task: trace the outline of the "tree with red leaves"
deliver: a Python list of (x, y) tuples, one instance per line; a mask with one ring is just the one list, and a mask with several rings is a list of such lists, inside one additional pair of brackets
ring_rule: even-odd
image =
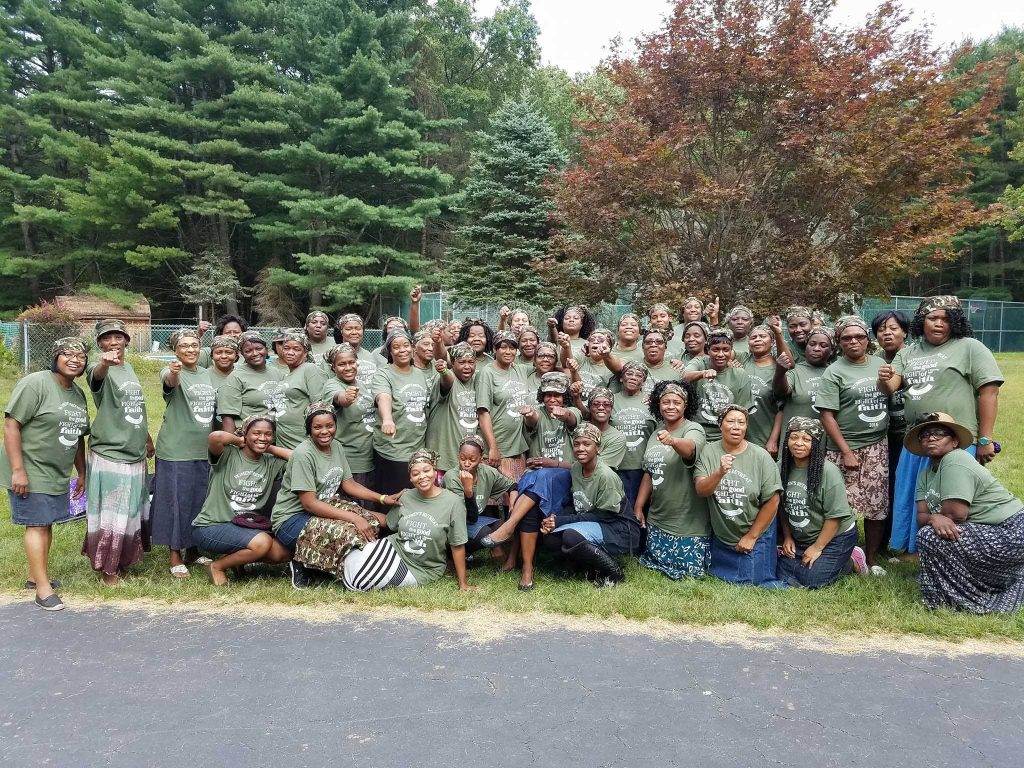
[[(634, 284), (639, 300), (677, 300), (689, 294), (721, 294), (724, 306), (740, 302), (766, 313), (798, 301), (837, 311), (856, 295), (885, 294), (895, 277), (949, 256), (951, 235), (992, 214), (975, 210), (960, 194), (969, 182), (968, 161), (998, 99), (999, 79), (977, 71), (954, 75), (947, 55), (931, 46), (927, 30), (907, 29), (907, 16), (896, 3), (884, 2), (859, 28), (845, 28), (830, 20), (832, 0), (678, 0), (662, 31), (640, 40), (637, 56), (613, 58), (609, 75), (622, 94), (619, 103), (594, 104), (581, 128), (580, 159), (564, 173), (555, 192), (563, 232), (543, 267), (556, 294), (589, 301), (610, 297), (611, 286)], [(970, 107), (958, 110), (953, 99), (969, 88), (984, 92)]]

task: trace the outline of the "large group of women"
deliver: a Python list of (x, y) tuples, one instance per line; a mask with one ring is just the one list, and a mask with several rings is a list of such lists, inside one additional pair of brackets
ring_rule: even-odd
[[(255, 562), (287, 564), (296, 589), (331, 580), (357, 591), (426, 585), (452, 571), (460, 589), (469, 589), (473, 560), (519, 571), (519, 589), (534, 588), (537, 560), (605, 587), (622, 581), (627, 557), (671, 579), (711, 577), (768, 588), (822, 588), (849, 574), (883, 578), (886, 549), (918, 556), (922, 602), (979, 613), (1016, 611), (1024, 602), (1024, 508), (985, 467), (1000, 450), (993, 433), (1002, 376), (992, 353), (975, 338), (959, 301), (950, 295), (924, 299), (913, 318), (890, 310), (867, 322), (849, 315), (828, 324), (813, 310), (798, 306), (758, 324), (749, 308), (736, 306), (719, 319), (718, 301), (686, 300), (678, 317), (663, 303), (620, 318), (615, 329), (598, 328), (587, 307), (568, 305), (535, 326), (526, 312), (503, 308), (497, 329), (478, 319), (420, 324), (415, 290), (411, 318), (387, 317), (382, 348), (365, 349), (362, 317), (311, 312), (304, 325), (266, 340), (237, 316), (221, 317), (207, 345), (205, 328), (179, 330), (169, 339), (174, 358), (160, 374), (166, 412), (155, 441), (151, 437), (142, 385), (125, 354), (130, 334), (118, 320), (97, 323), (93, 357), (83, 339), (65, 337), (53, 344), (51, 368), (20, 379), (7, 406), (0, 479), (9, 492), (13, 523), (23, 526), (29, 581), (40, 608), (63, 608), (47, 566), (53, 526), (83, 494), (88, 518), (82, 552), (106, 584), (115, 585), (152, 545), (168, 547), (170, 576), (183, 579), (200, 564), (220, 587)], [(90, 424), (82, 376), (97, 408)]]

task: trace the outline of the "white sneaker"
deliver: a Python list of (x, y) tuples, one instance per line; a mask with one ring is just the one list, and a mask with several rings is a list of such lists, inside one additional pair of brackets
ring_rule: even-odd
[(883, 577), (888, 575), (886, 570), (882, 567), (878, 565), (875, 565), (870, 567), (870, 575), (876, 577)]

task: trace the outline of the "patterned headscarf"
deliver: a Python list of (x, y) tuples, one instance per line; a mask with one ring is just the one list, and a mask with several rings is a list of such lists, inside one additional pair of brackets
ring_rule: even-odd
[(311, 419), (317, 415), (330, 415), (336, 418), (336, 414), (332, 405), (323, 401), (313, 401), (304, 410), (304, 420), (308, 423)]
[(290, 328), (288, 329), (281, 329), (275, 338), (273, 343), (282, 343), (292, 341), (301, 344), (308, 354), (311, 350), (311, 342), (303, 329)]
[(276, 423), (274, 418), (267, 413), (255, 413), (247, 416), (236, 430), (237, 435), (244, 437), (254, 424), (261, 421), (269, 422), (276, 433)]
[(614, 395), (611, 390), (603, 386), (596, 386), (591, 392), (588, 399), (588, 403), (591, 404), (598, 399), (606, 399), (614, 404)]
[(409, 460), (408, 465), (410, 468), (418, 463), (428, 463), (436, 469), (438, 460), (438, 455), (434, 451), (423, 448), (413, 452)]
[(721, 426), (725, 418), (730, 412), (737, 411), (741, 412), (748, 416), (749, 416), (749, 409), (743, 406), (735, 403), (729, 403), (724, 406), (718, 411), (717, 420), (718, 425)]
[(722, 327), (717, 327), (709, 330), (706, 336), (706, 343), (711, 344), (713, 339), (716, 342), (721, 340), (726, 341), (731, 345), (734, 343), (734, 339), (732, 331), (730, 329)]
[(311, 320), (317, 317), (322, 317), (327, 324), (330, 325), (329, 317), (326, 313), (320, 310), (313, 310), (307, 314), (304, 324), (308, 324)]
[(537, 329), (531, 325), (527, 325), (520, 329), (517, 336), (521, 339), (524, 334), (530, 333), (534, 334), (540, 342), (540, 335)]
[(754, 315), (751, 309), (743, 305), (737, 305), (728, 311), (725, 316), (725, 321), (727, 322), (734, 317), (744, 314), (753, 319)]
[(619, 372), (619, 378), (622, 379), (627, 372), (635, 370), (641, 373), (646, 381), (649, 374), (649, 371), (643, 363), (635, 360), (627, 360), (622, 366)]
[(647, 312), (648, 318), (650, 318), (654, 312), (664, 312), (670, 315), (672, 314), (671, 310), (667, 304), (663, 303), (657, 303), (650, 306)]
[(476, 354), (472, 347), (466, 342), (460, 342), (449, 348), (449, 356), (452, 362), (465, 359), (476, 359)]
[(51, 348), (51, 359), (54, 360), (61, 354), (69, 352), (83, 354), (87, 354), (88, 350), (88, 345), (86, 341), (79, 337), (63, 337), (54, 341)]
[(703, 301), (698, 298), (694, 296), (689, 296), (683, 301), (682, 305), (685, 309), (685, 306), (691, 303), (695, 303), (698, 304), (702, 312), (704, 311), (705, 305)]
[(588, 342), (594, 339), (595, 336), (603, 336), (610, 345), (614, 344), (614, 335), (608, 328), (600, 327), (594, 330), (587, 338)]
[(815, 439), (821, 440), (824, 436), (824, 429), (820, 421), (812, 418), (797, 416), (790, 419), (787, 425), (787, 437), (790, 433), (797, 432), (805, 432)]
[(637, 314), (630, 312), (624, 314), (618, 319), (617, 326), (620, 326), (623, 321), (627, 319), (632, 319), (639, 325), (641, 324), (639, 316)]
[(499, 331), (494, 333), (492, 347), (496, 349), (503, 344), (507, 344), (519, 349), (519, 342), (517, 337), (512, 331)]
[(870, 339), (870, 331), (866, 322), (859, 315), (845, 315), (836, 320), (834, 327), (834, 334), (837, 341), (841, 336), (844, 330), (851, 327), (861, 328)]
[(364, 321), (360, 315), (353, 313), (347, 313), (340, 316), (337, 320), (335, 325), (339, 330), (345, 325), (352, 322), (358, 322), (362, 328), (364, 325)]
[(574, 440), (583, 438), (591, 440), (596, 444), (600, 445), (602, 437), (602, 432), (597, 426), (588, 422), (584, 422), (575, 428), (572, 435)]
[(835, 335), (831, 328), (824, 326), (815, 328), (810, 331), (807, 336), (807, 341), (809, 342), (811, 337), (815, 335), (822, 335), (827, 339), (831, 347), (835, 350), (836, 344)]
[(239, 350), (247, 343), (261, 344), (265, 350), (269, 349), (268, 342), (256, 331), (245, 331), (238, 338), (238, 344)]
[(420, 342), (425, 339), (431, 338), (431, 329), (424, 327), (419, 330), (413, 335), (412, 339), (414, 346)]
[(565, 394), (568, 392), (570, 381), (568, 376), (564, 373), (555, 371), (542, 374), (539, 389), (539, 394), (548, 393)]
[(199, 333), (196, 329), (188, 328), (182, 328), (171, 333), (168, 344), (171, 350), (175, 350), (179, 342), (186, 338), (192, 338), (198, 343), (201, 341)]
[(384, 348), (390, 351), (390, 348), (394, 341), (402, 337), (412, 343), (412, 336), (403, 328), (401, 329), (395, 330), (388, 334), (384, 344)]
[(813, 320), (813, 313), (810, 308), (803, 306), (794, 306), (787, 309), (785, 315), (786, 322), (799, 317), (804, 317), (809, 320)]
[(545, 354), (555, 357), (557, 360), (557, 348), (553, 343), (546, 341), (542, 341), (538, 343), (535, 353), (535, 357)]
[(953, 295), (943, 295), (939, 296), (929, 297), (921, 301), (918, 308), (915, 313), (917, 317), (923, 317), (935, 310), (962, 310), (962, 304), (959, 298)]
[(667, 342), (672, 339), (674, 332), (672, 327), (662, 328), (654, 326), (650, 326), (642, 331), (642, 339), (645, 340), (649, 335), (657, 333)]
[(354, 346), (346, 342), (337, 344), (323, 354), (323, 358), (326, 363), (333, 367), (336, 356), (341, 353), (349, 353), (358, 358), (358, 353)]
[(233, 337), (226, 335), (220, 335), (213, 338), (211, 345), (211, 352), (216, 349), (225, 347), (234, 350), (237, 354), (239, 347), (239, 340)]
[[(683, 327), (682, 332), (684, 336), (689, 329), (693, 326), (697, 326), (702, 332), (706, 340), (711, 334), (710, 326), (705, 321), (688, 321)], [(730, 339), (731, 337), (731, 331), (729, 331)]]
[(389, 324), (396, 322), (400, 323), (402, 328), (407, 330), (408, 326), (405, 320), (398, 316), (390, 316), (385, 318), (381, 326), (382, 330), (386, 330)]
[(688, 401), (688, 394), (686, 388), (680, 384), (673, 382), (669, 382), (661, 392), (661, 398), (668, 394), (674, 394), (682, 397), (684, 401)]
[(477, 448), (483, 454), (487, 454), (486, 444), (482, 437), (476, 434), (470, 434), (464, 436), (460, 441), (459, 445), (460, 449), (464, 446), (471, 445)]

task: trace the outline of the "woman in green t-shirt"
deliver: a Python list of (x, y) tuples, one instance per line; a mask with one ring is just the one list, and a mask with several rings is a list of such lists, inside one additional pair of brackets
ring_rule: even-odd
[(446, 554), (449, 548), (460, 591), (474, 589), (467, 583), (465, 546), (467, 542), (466, 509), (462, 495), (436, 486), (437, 469), (435, 453), (425, 449), (415, 450), (408, 462), (409, 483), (412, 487), (402, 493), (399, 503), (390, 510), (385, 519), (388, 529), (396, 532), (386, 538), (373, 541), (349, 554), (344, 561), (344, 585), (352, 591), (368, 591), (392, 587), (421, 586), (441, 578), (446, 570)]
[(592, 314), (586, 306), (580, 305), (573, 305), (560, 307), (547, 321), (550, 342), (558, 344), (558, 334), (565, 334), (568, 338), (573, 357), (580, 355), (586, 341), (596, 328), (596, 322)]
[(680, 358), (683, 363), (687, 364), (702, 357), (706, 354), (711, 330), (710, 326), (704, 322), (699, 320), (685, 322), (681, 329), (681, 336), (682, 347)]
[(833, 359), (835, 352), (835, 341), (833, 333), (828, 328), (815, 328), (808, 334), (803, 359), (795, 362), (792, 356), (794, 347), (790, 346), (790, 354), (779, 355), (773, 380), (773, 390), (776, 397), (783, 405), (783, 424), (787, 423), (792, 417), (799, 416), (820, 420), (820, 414), (816, 404), (816, 398), (825, 370)]
[(25, 587), (36, 591), (35, 603), (48, 612), (60, 610), (65, 606), (54, 591), (60, 584), (48, 578), (48, 557), (52, 539), (52, 524), (69, 515), (69, 472), (75, 466), (78, 476), (73, 495), (79, 499), (86, 491), (85, 445), (83, 436), (89, 432), (88, 410), (85, 395), (74, 380), (85, 372), (87, 355), (85, 341), (77, 338), (65, 337), (53, 342), (50, 370), (28, 374), (17, 382), (5, 410), (4, 444), (0, 448), (0, 482), (8, 491), (12, 524), (25, 526), (24, 539), (29, 575)]
[(450, 491), (463, 494), (466, 507), (467, 535), (467, 553), (471, 554), (482, 547), (480, 540), (494, 531), (501, 523), (497, 517), (484, 514), (492, 496), (502, 496), (509, 493), (514, 504), (516, 484), (492, 467), (482, 462), (486, 451), (485, 443), (479, 435), (471, 434), (462, 437), (458, 450), (458, 466), (446, 472), (441, 485)]
[[(589, 400), (590, 394), (596, 387), (608, 387), (611, 381), (621, 369), (623, 361), (612, 353), (613, 336), (609, 330), (599, 327), (593, 331), (587, 339), (578, 355), (573, 353), (566, 355), (564, 369), (573, 382), (579, 381), (582, 385), (581, 396), (584, 401)], [(562, 337), (563, 342), (567, 339)]]
[(344, 342), (337, 345), (325, 354), (324, 361), (333, 374), (325, 382), (321, 391), (320, 399), (333, 404), (337, 418), (336, 440), (341, 444), (354, 479), (362, 485), (372, 484), (373, 462), (373, 432), (376, 421), (376, 411), (368, 382), (360, 381), (357, 351), (351, 344)]
[(369, 391), (378, 366), (378, 357), (374, 352), (363, 347), (363, 343), (365, 332), (364, 321), (359, 315), (352, 313), (342, 315), (337, 319), (334, 332), (334, 337), (336, 344), (346, 343), (352, 346), (355, 352), (358, 363), (358, 373), (357, 377), (360, 388)]
[(749, 409), (754, 405), (749, 373), (733, 364), (733, 340), (730, 332), (724, 329), (716, 329), (709, 334), (705, 348), (707, 354), (693, 359), (687, 365), (682, 376), (683, 380), (692, 384), (696, 401), (695, 420), (702, 426), (709, 441), (717, 440), (721, 437), (718, 425), (718, 414), (725, 405), (734, 403)]
[(241, 359), (218, 390), (217, 411), (224, 431), (233, 432), (242, 421), (251, 415), (266, 413), (274, 419), (283, 408), (282, 383), (285, 373), (279, 366), (268, 363), (269, 345), (256, 331), (247, 331), (239, 337), (239, 352)]
[[(519, 345), (518, 339), (510, 332), (502, 331), (494, 335), (494, 361), (479, 367), (476, 378), (476, 396), (480, 432), (488, 446), (487, 462), (514, 481), (521, 478), (526, 469), (525, 454), (527, 441), (523, 432), (523, 416), (521, 410), (532, 398), (527, 385), (528, 371), (515, 363)], [(541, 356), (539, 345), (537, 356)]]
[(152, 513), (152, 543), (168, 547), (170, 551), (170, 574), (176, 578), (188, 578), (190, 574), (183, 556), (192, 546), (191, 527), (206, 498), (209, 475), (208, 442), (215, 410), (216, 392), (211, 381), (209, 370), (198, 366), (200, 340), (197, 332), (189, 328), (172, 333), (169, 343), (177, 358), (161, 371), (162, 392), (166, 408), (156, 443), (156, 471), (153, 483)]
[(276, 414), (276, 430), (275, 437), (277, 444), (285, 448), (294, 449), (304, 438), (304, 412), (311, 402), (319, 400), (326, 377), (324, 370), (320, 365), (321, 359), (315, 363), (310, 360), (311, 347), (309, 339), (303, 329), (289, 329), (282, 332), (275, 340), (279, 356), (279, 363), (284, 373), (280, 386), (279, 408)]
[(274, 423), (266, 414), (253, 414), (241, 422), (237, 433), (217, 431), (211, 433), (208, 440), (211, 469), (207, 498), (192, 525), (192, 541), (200, 550), (220, 556), (207, 566), (212, 583), (219, 587), (229, 584), (227, 570), (256, 562), (281, 563), (289, 561), (292, 553), (277, 541), (266, 527), (266, 518), (258, 513), (272, 505), (275, 485), (292, 451), (274, 445)]
[(803, 417), (796, 417), (789, 422), (780, 458), (781, 481), (783, 488), (779, 520), (782, 537), (781, 556), (778, 562), (778, 577), (793, 586), (817, 589), (834, 583), (840, 576), (853, 570), (867, 572), (864, 552), (857, 545), (856, 520), (847, 499), (842, 475), (837, 466), (825, 458), (825, 434), (820, 422)]
[(924, 604), (930, 608), (948, 607), (977, 614), (1017, 612), (1024, 604), (1024, 503), (1006, 490), (980, 462), (963, 450), (973, 443), (974, 436), (970, 429), (944, 412), (925, 414), (907, 433), (904, 445), (910, 452), (927, 460), (926, 469), (919, 475), (915, 492), (918, 524), (917, 542), (920, 555), (918, 579)]
[(147, 459), (154, 455), (155, 449), (149, 431), (142, 385), (125, 355), (130, 338), (124, 323), (118, 320), (102, 320), (96, 323), (96, 341), (101, 353), (98, 359), (87, 367), (87, 378), (97, 410), (89, 439), (88, 470), (87, 527), (83, 553), (107, 586), (115, 585), (129, 567), (139, 562), (150, 547), (149, 491)]
[(661, 572), (673, 579), (705, 576), (710, 556), (710, 527), (706, 501), (695, 493), (693, 485), (693, 470), (696, 459), (707, 441), (702, 426), (692, 420), (697, 405), (691, 385), (661, 381), (651, 394), (650, 413), (658, 423), (658, 430), (647, 440), (643, 461), (644, 474), (634, 505), (634, 514), (647, 529), (647, 547), (640, 559), (641, 565)]
[(555, 345), (550, 342), (542, 341), (537, 344), (532, 360), (532, 366), (522, 363), (516, 364), (525, 375), (525, 384), (528, 395), (535, 393), (540, 385), (540, 381), (544, 374), (555, 371), (558, 360), (558, 351)]
[[(619, 469), (626, 453), (626, 436), (610, 423), (615, 409), (615, 394), (607, 387), (598, 387), (593, 390), (588, 401), (583, 403), (580, 393), (573, 388), (573, 396), (581, 406), (581, 411), (587, 421), (597, 427), (602, 435), (599, 458), (623, 478)], [(572, 387), (579, 388), (579, 383), (575, 383)]]
[[(539, 333), (537, 329), (531, 326), (527, 326), (518, 331), (519, 351), (517, 359), (517, 364), (530, 368), (534, 365), (538, 347), (541, 342)], [(554, 366), (554, 362), (552, 362), (552, 369)]]
[(778, 401), (773, 390), (773, 380), (776, 367), (776, 356), (788, 352), (778, 316), (772, 316), (766, 323), (753, 327), (747, 335), (749, 358), (742, 364), (750, 379), (753, 404), (749, 414), (748, 433), (747, 439), (763, 447), (774, 457), (778, 455), (780, 438), (782, 430), (782, 417)]
[(446, 472), (458, 466), (459, 447), (464, 436), (477, 434), (479, 425), (476, 397), (476, 372), (477, 358), (469, 344), (459, 343), (452, 346), (447, 353), (450, 364), (441, 358), (434, 363), (439, 375), (438, 384), (438, 402), (428, 417), (426, 444), (438, 454), (439, 471)]
[(721, 411), (719, 424), (723, 439), (708, 444), (701, 450), (694, 472), (694, 483), (697, 494), (708, 499), (712, 532), (710, 574), (729, 582), (774, 588), (785, 587), (785, 583), (777, 580), (777, 538), (775, 521), (781, 485), (778, 466), (764, 449), (746, 440), (747, 413), (745, 408), (731, 403)]
[(614, 354), (624, 361), (635, 361), (639, 362), (643, 360), (643, 351), (639, 343), (641, 331), (640, 317), (633, 313), (626, 313), (619, 318), (615, 343), (613, 350)]
[(318, 366), (322, 363), (323, 357), (334, 345), (334, 340), (330, 337), (331, 323), (327, 314), (320, 310), (314, 310), (308, 313), (302, 330), (306, 338), (307, 345), (309, 349), (309, 361)]
[[(238, 342), (235, 337), (228, 335), (220, 335), (213, 339), (210, 349), (210, 365), (206, 367), (212, 385), (217, 393), (231, 374), (239, 359)], [(216, 425), (219, 429), (219, 419)]]
[(649, 409), (649, 397), (644, 391), (648, 373), (642, 362), (626, 361), (618, 376), (619, 390), (616, 394), (610, 423), (626, 437), (626, 452), (617, 470), (623, 482), (629, 509), (633, 509), (635, 500), (643, 475), (643, 458), (648, 438), (654, 430), (656, 423)]

